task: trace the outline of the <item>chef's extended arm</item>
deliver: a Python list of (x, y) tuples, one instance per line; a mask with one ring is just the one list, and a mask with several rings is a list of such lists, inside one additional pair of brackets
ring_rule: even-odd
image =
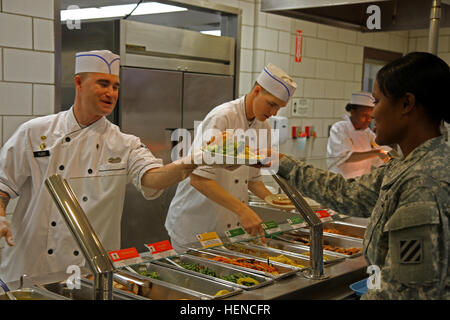
[(193, 174), (190, 177), (191, 185), (206, 197), (213, 201), (238, 215), (244, 229), (250, 234), (254, 236), (259, 234), (264, 236), (264, 233), (261, 225), (262, 221), (259, 216), (244, 203), (225, 190), (214, 180), (209, 179)]
[(6, 217), (6, 208), (9, 202), (10, 198), (8, 194), (6, 192), (0, 191), (0, 238), (5, 237), (6, 241), (8, 245), (13, 246), (14, 245), (11, 230), (9, 224), (9, 222)]
[(357, 162), (373, 158), (378, 157), (382, 159), (389, 158), (389, 156), (380, 149), (369, 150), (371, 151), (361, 152), (353, 152), (351, 155), (345, 162), (349, 163), (353, 162)]
[(266, 197), (272, 194), (266, 187), (264, 183), (261, 181), (249, 181), (248, 184), (248, 189), (254, 194), (260, 198), (264, 200)]
[(197, 166), (193, 164), (190, 157), (178, 160), (163, 166), (157, 168), (153, 168), (147, 171), (142, 177), (142, 185), (148, 188), (153, 189), (160, 190), (164, 189), (181, 181), (188, 177), (191, 173)]

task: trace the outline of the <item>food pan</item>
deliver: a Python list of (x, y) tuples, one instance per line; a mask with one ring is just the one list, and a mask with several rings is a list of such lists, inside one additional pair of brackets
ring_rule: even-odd
[[(200, 259), (192, 255), (185, 254), (174, 258), (166, 259), (155, 261), (156, 264), (162, 264), (170, 268), (179, 269), (192, 274), (199, 275), (203, 277), (237, 287), (246, 290), (253, 290), (273, 283), (273, 279), (259, 274), (249, 272), (236, 268), (232, 265), (229, 265), (209, 260)], [(243, 277), (251, 277), (259, 283), (252, 285), (237, 284), (237, 282), (229, 279), (234, 279), (233, 275), (243, 274)], [(185, 264), (194, 265), (201, 265), (203, 268), (203, 272), (195, 271), (191, 269), (187, 269), (181, 265), (188, 266)]]
[[(344, 237), (335, 234), (331, 234), (325, 235), (324, 233), (323, 238), (324, 253), (328, 254), (331, 252), (336, 255), (347, 257), (354, 257), (362, 255), (362, 240), (352, 238)], [(309, 247), (309, 232), (302, 230), (292, 230), (294, 231), (285, 232), (281, 236), (277, 236), (278, 239), (290, 241), (301, 244), (305, 246)]]
[[(281, 252), (287, 252), (300, 255), (302, 257), (309, 259), (310, 253), (310, 248), (293, 241), (289, 241), (289, 242), (281, 240), (266, 238), (266, 245), (272, 249), (277, 250)], [(342, 261), (347, 257), (337, 254), (332, 253), (334, 252), (328, 252), (323, 254), (324, 260), (324, 264), (329, 264), (338, 262)]]
[[(187, 273), (181, 270), (177, 270), (152, 262), (145, 262), (140, 264), (129, 266), (136, 272), (132, 272), (125, 269), (120, 270), (121, 273), (139, 280), (146, 280), (146, 284), (148, 285), (148, 289), (144, 290), (143, 294), (151, 299), (162, 300), (186, 299), (186, 295), (195, 297), (206, 300), (213, 299), (223, 299), (241, 293), (243, 290), (239, 288), (226, 284), (201, 277), (197, 275)], [(143, 274), (149, 275), (155, 272), (158, 274), (158, 279), (152, 278)], [(184, 297), (180, 294), (183, 293)]]
[[(212, 259), (221, 257), (227, 259), (239, 259), (245, 261), (267, 264), (267, 259), (253, 257), (242, 254), (235, 252), (226, 252), (218, 250), (214, 247), (203, 251), (195, 250), (191, 250), (187, 253), (209, 261)], [(266, 276), (274, 279), (278, 279), (286, 277), (293, 275), (301, 269), (295, 267), (289, 266), (275, 262), (269, 262), (270, 266), (274, 268), (274, 273), (269, 272), (239, 265), (231, 264), (234, 267), (247, 272), (254, 273)], [(216, 261), (222, 264), (230, 265), (230, 263), (220, 261)]]
[[(16, 298), (18, 300), (70, 300), (62, 295), (60, 295), (34, 286), (30, 288), (24, 288), (16, 290), (10, 291)], [(0, 300), (10, 300), (10, 298), (3, 292), (0, 296)]]
[[(296, 255), (289, 252), (282, 252), (279, 250), (273, 249), (269, 247), (261, 245), (254, 245), (247, 243), (237, 243), (233, 244), (228, 244), (224, 246), (220, 247), (216, 247), (216, 250), (223, 250), (227, 252), (231, 251), (240, 253), (249, 256), (261, 258), (268, 259), (272, 262), (274, 261), (284, 265), (297, 267), (301, 270), (310, 266), (310, 262), (308, 257)], [(288, 264), (288, 261), (293, 262)]]
[[(324, 235), (336, 234), (345, 237), (355, 238), (361, 240), (363, 239), (365, 234), (366, 228), (362, 226), (344, 222), (342, 221), (332, 221), (323, 224)], [(305, 229), (305, 231), (309, 232), (309, 229)]]

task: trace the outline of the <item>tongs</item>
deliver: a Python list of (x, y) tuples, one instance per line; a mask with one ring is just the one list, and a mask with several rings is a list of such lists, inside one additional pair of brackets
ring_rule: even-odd
[(0, 279), (0, 285), (6, 294), (9, 299), (12, 300), (18, 300), (11, 292), (9, 288), (4, 281)]

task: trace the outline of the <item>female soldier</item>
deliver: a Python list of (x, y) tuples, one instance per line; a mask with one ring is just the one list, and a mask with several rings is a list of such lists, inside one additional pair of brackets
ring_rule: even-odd
[(363, 299), (450, 299), (449, 263), (450, 259), (450, 232), (449, 228), (450, 208), (450, 174), (448, 169), (450, 156), (450, 150), (439, 130), (441, 120), (450, 121), (449, 106), (447, 92), (450, 87), (450, 68), (443, 60), (429, 53), (414, 52), (386, 65), (378, 72), (373, 92), (375, 107), (373, 114), (377, 129), (376, 143), (380, 145), (399, 144), (403, 154), (403, 159), (395, 159), (367, 174), (355, 179), (346, 180), (340, 175), (314, 168), (289, 156), (280, 155), (279, 174), (298, 188), (300, 192), (337, 211), (354, 216), (370, 217), (364, 240), (364, 255), (369, 265), (377, 265), (380, 269), (380, 288), (370, 289)]

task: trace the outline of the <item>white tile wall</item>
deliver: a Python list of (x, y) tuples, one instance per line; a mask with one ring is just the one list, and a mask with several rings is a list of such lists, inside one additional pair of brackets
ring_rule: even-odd
[(293, 63), (293, 68), (292, 73), (294, 76), (306, 78), (314, 78), (316, 73), (316, 59), (306, 57), (302, 57), (302, 61), (298, 63)]
[(34, 49), (37, 50), (50, 51), (54, 51), (54, 24), (52, 20), (48, 20), (33, 18), (33, 25)]
[(27, 115), (32, 114), (32, 85), (30, 84), (16, 83), (0, 82), (0, 110), (3, 115)]
[(279, 32), (275, 30), (266, 28), (264, 27), (256, 27), (255, 32), (255, 38), (254, 47), (260, 49), (262, 49), (270, 51), (277, 51), (278, 49), (278, 34)]
[(54, 0), (3, 0), (2, 7), (3, 12), (13, 13), (23, 15), (53, 19), (54, 15)]
[(333, 100), (317, 99), (319, 100), (315, 100), (314, 104), (313, 115), (316, 118), (327, 118), (334, 117), (334, 107)]
[(305, 97), (314, 98), (321, 98), (325, 97), (325, 80), (311, 79), (305, 79), (304, 82), (304, 95)]
[(343, 43), (331, 41), (327, 42), (327, 59), (331, 60), (340, 61), (346, 61), (347, 59), (347, 45)]
[(242, 25), (241, 36), (241, 48), (244, 48), (253, 49), (254, 44), (254, 31), (253, 27)]
[(357, 63), (362, 65), (363, 61), (364, 52), (364, 48), (363, 46), (355, 45), (347, 45), (347, 51), (346, 49), (347, 57), (347, 62)]
[(335, 79), (336, 77), (336, 63), (332, 61), (324, 60), (317, 60), (315, 77), (317, 78), (324, 79)]
[(23, 123), (35, 117), (29, 116), (3, 116), (3, 143), (5, 143), (9, 137), (13, 134), (18, 127)]
[(325, 40), (313, 38), (309, 38), (305, 37), (303, 42), (304, 44), (304, 56), (309, 57), (319, 58), (326, 59), (327, 57), (327, 41)]
[(47, 85), (33, 84), (33, 115), (48, 115), (54, 113), (55, 108), (54, 103), (54, 94), (55, 90), (54, 85)]
[(38, 83), (47, 83), (51, 84), (54, 83), (54, 53), (49, 53), (11, 49), (3, 49), (4, 71), (4, 80), (7, 81), (31, 82)]
[(33, 40), (32, 33), (32, 18), (30, 17), (19, 16), (11, 14), (0, 13), (0, 46), (10, 47), (31, 49)]
[(338, 80), (342, 80), (353, 81), (355, 77), (355, 73), (354, 68), (355, 70), (355, 65), (350, 63), (341, 62), (337, 62), (335, 63), (336, 69), (336, 79)]

